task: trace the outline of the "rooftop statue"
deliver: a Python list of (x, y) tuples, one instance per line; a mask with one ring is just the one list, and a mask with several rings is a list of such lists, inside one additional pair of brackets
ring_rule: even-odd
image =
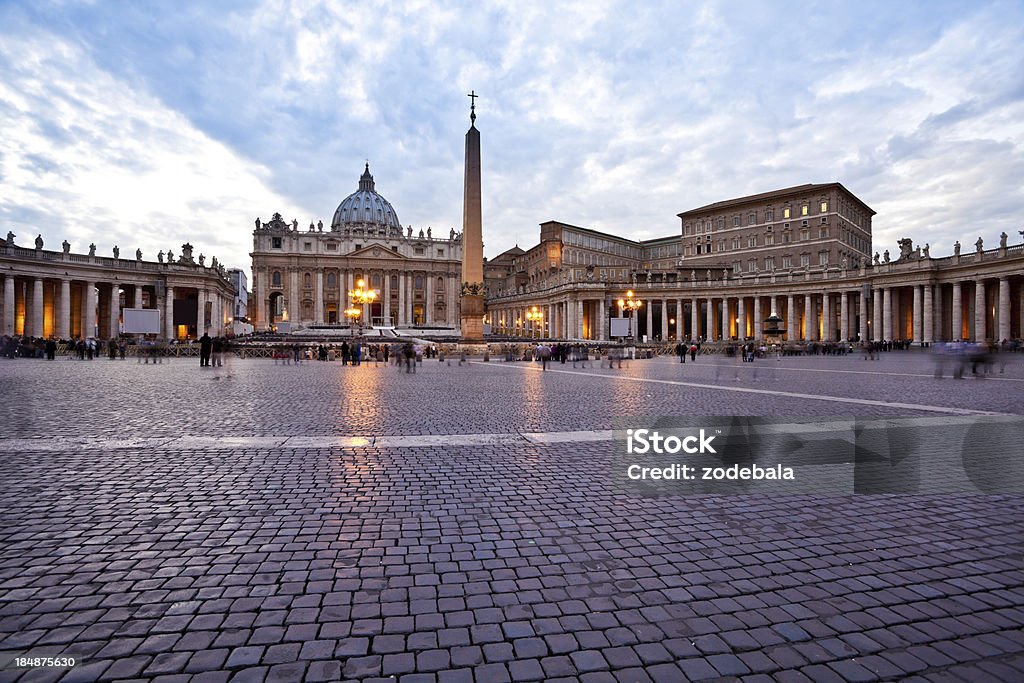
[(1005, 249), (1007, 246), (1008, 235), (1005, 231), (1000, 234), (1000, 242), (999, 247)]
[(322, 232), (323, 230), (323, 224), (322, 220), (319, 220), (317, 224), (317, 228), (318, 232)]
[(137, 249), (136, 252), (136, 260), (141, 262), (142, 258), (142, 254), (143, 256), (141, 249)]
[(115, 259), (119, 259), (119, 248), (116, 244), (112, 250), (114, 260)]
[(35, 243), (35, 248), (38, 249), (42, 249), (44, 244), (40, 234), (36, 236)]
[(930, 248), (929, 243), (926, 243), (923, 248), (923, 257), (926, 258), (930, 258), (929, 250)]
[(979, 237), (975, 244), (977, 253), (979, 253), (979, 254), (983, 252), (983, 240), (979, 235)]
[(70, 251), (71, 244), (65, 239), (62, 244), (62, 249), (64, 254), (68, 254)]
[(260, 230), (261, 228), (261, 221), (259, 217), (258, 216), (255, 220), (255, 224), (256, 230)]
[(88, 255), (91, 257), (95, 256), (96, 246), (94, 243), (91, 243), (89, 247), (89, 251)]
[(11, 231), (7, 232), (6, 243), (9, 246), (14, 246), (14, 238), (17, 236)]
[(961, 250), (961, 245), (959, 241), (957, 240), (954, 245), (954, 255), (956, 256), (960, 256)]
[(158, 262), (163, 264), (164, 260), (164, 253), (162, 250), (158, 252)]
[(885, 250), (883, 254), (883, 258), (885, 263), (889, 263), (891, 261), (890, 254), (889, 250)]
[(876, 266), (880, 264), (880, 256), (878, 252), (876, 252), (873, 258), (873, 262)]
[(205, 256), (201, 253), (198, 258), (199, 265), (201, 266), (205, 266)]

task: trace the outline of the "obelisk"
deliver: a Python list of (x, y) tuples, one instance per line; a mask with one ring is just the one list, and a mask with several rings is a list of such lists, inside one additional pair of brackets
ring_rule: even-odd
[(461, 339), (465, 342), (483, 342), (484, 292), (482, 226), (481, 190), (480, 133), (475, 127), (475, 90), (468, 95), (471, 99), (470, 127), (466, 134), (465, 149), (465, 172), (462, 250), (461, 299)]

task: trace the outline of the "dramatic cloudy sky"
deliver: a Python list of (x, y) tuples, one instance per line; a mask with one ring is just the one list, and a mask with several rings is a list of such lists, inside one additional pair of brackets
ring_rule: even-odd
[(100, 253), (179, 249), (186, 240), (231, 265), (248, 267), (253, 221), (279, 210), (288, 220), (329, 222), (338, 203), (355, 188), (365, 159), (404, 224), (447, 232), (461, 227), (463, 142), (471, 88), (480, 93), (478, 126), (483, 135), (484, 235), (487, 255), (536, 242), (539, 222), (552, 219), (642, 239), (679, 232), (676, 213), (718, 200), (808, 182), (840, 181), (876, 210), (875, 249), (892, 249), (900, 236), (932, 244), (932, 255), (948, 254), (956, 238), (971, 245), (980, 234), (993, 247), (1003, 229), (1018, 243), (1024, 214), (1024, 2), (739, 2), (447, 2), (295, 1), (185, 3), (5, 1), (0, 8), (0, 231), (14, 230), (23, 245), (41, 233), (49, 248), (68, 238), (78, 252), (94, 241)]

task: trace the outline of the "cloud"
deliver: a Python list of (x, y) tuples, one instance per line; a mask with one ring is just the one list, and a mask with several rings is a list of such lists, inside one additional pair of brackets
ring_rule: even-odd
[(6, 132), (0, 140), (0, 172), (4, 180), (4, 191), (0, 197), (0, 217), (23, 241), (39, 232), (51, 246), (69, 237), (76, 251), (84, 251), (89, 242), (96, 242), (102, 254), (118, 244), (124, 254), (140, 247), (147, 257), (189, 241), (209, 257), (216, 255), (225, 264), (248, 267), (247, 240), (255, 211), (286, 210), (304, 217), (310, 214), (268, 189), (269, 169), (244, 158), (192, 126), (186, 117), (98, 68), (83, 50), (55, 35), (33, 32), (31, 36), (7, 36), (0, 46), (0, 57), (6, 77), (0, 84), (0, 125)]

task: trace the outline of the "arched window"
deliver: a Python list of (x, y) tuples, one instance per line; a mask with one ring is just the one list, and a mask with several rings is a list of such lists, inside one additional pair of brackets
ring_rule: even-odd
[(445, 282), (443, 277), (438, 277), (437, 280), (437, 291), (439, 292), (443, 292), (445, 287)]
[(423, 289), (424, 282), (424, 278), (421, 276), (416, 276), (414, 280), (414, 289)]
[(396, 275), (392, 275), (391, 278), (391, 283), (390, 285), (392, 289), (397, 289), (399, 285), (398, 284), (398, 276)]
[(310, 273), (305, 273), (303, 281), (305, 288), (311, 288), (312, 284), (312, 277)]
[(371, 278), (372, 288), (380, 288), (382, 281), (380, 274), (374, 274)]
[(331, 289), (337, 288), (337, 275), (333, 272), (329, 272), (327, 276), (327, 286)]
[(273, 271), (271, 278), (272, 282), (272, 286), (280, 287), (282, 284), (282, 277), (280, 271)]

